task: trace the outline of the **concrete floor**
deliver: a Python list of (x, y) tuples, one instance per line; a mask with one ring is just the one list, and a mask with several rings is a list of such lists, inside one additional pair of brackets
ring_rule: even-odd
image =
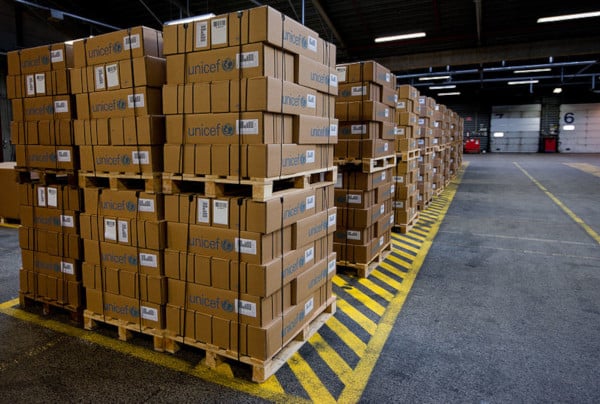
[[(464, 156), (470, 164), (450, 208), (384, 348), (362, 397), (363, 402), (558, 402), (599, 403), (600, 397), (600, 244), (589, 235), (518, 168), (516, 162), (596, 232), (600, 234), (600, 178), (564, 165), (568, 162), (590, 163), (600, 167), (600, 156), (566, 155), (488, 155)], [(263, 400), (171, 370), (136, 359), (97, 345), (0, 314), (0, 402), (92, 401), (175, 402), (258, 402)], [(19, 259), (16, 230), (0, 229), (0, 299), (5, 301), (17, 296)]]

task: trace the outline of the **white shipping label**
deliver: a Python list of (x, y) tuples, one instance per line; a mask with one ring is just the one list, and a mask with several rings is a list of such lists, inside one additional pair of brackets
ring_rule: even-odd
[(255, 318), (257, 314), (256, 304), (248, 301), (235, 299), (236, 312), (240, 313), (239, 314)]
[(394, 176), (393, 179), (394, 182), (399, 183), (404, 183), (404, 177), (402, 176)]
[(334, 187), (337, 188), (343, 188), (343, 174), (338, 172), (336, 182)]
[(385, 108), (384, 113), (384, 115), (386, 118), (389, 117), (389, 109)]
[(35, 76), (33, 75), (27, 75), (26, 78), (26, 94), (30, 96), (35, 95)]
[(336, 269), (336, 259), (329, 261), (328, 266), (328, 275), (332, 274)]
[(113, 64), (109, 65), (106, 65), (106, 84), (108, 88), (119, 87), (120, 83), (119, 75), (118, 64)]
[(69, 275), (73, 275), (75, 274), (74, 267), (73, 263), (66, 262), (62, 261), (61, 264), (61, 272)]
[(210, 223), (210, 201), (207, 199), (202, 198), (198, 198), (197, 201), (197, 222), (200, 223)]
[(351, 125), (351, 134), (354, 135), (359, 135), (366, 134), (366, 129), (367, 129), (366, 125), (362, 125), (358, 124), (360, 125)]
[(144, 94), (131, 94), (127, 96), (128, 104), (128, 108), (142, 108), (146, 105), (145, 104)]
[(149, 164), (149, 152), (147, 151), (135, 151), (133, 152), (132, 153), (132, 163), (135, 164), (142, 164), (146, 165)]
[(214, 45), (226, 44), (228, 36), (227, 21), (227, 17), (223, 18), (216, 18), (211, 20), (211, 44)]
[(71, 151), (69, 150), (57, 150), (57, 161), (60, 162), (71, 162)]
[(437, 128), (439, 127), (440, 123), (441, 122), (435, 121), (434, 122), (434, 127)]
[(145, 267), (149, 267), (156, 268), (158, 267), (157, 257), (158, 256), (154, 254), (150, 254), (140, 253), (139, 256), (140, 265)]
[(305, 203), (306, 201), (306, 210), (314, 209), (316, 204), (316, 197), (313, 195), (311, 195), (307, 197)]
[(57, 113), (68, 113), (69, 111), (68, 102), (64, 100), (60, 100), (58, 101), (54, 101), (54, 112)]
[(384, 214), (385, 210), (385, 206), (383, 203), (380, 208), (380, 213), (381, 215)]
[(384, 170), (381, 175), (381, 181), (385, 181), (386, 179), (386, 174)]
[(317, 52), (318, 48), (318, 44), (317, 39), (309, 35), (308, 38), (307, 45), (307, 49), (308, 49), (314, 52)]
[(403, 209), (404, 207), (404, 201), (393, 201), (393, 207), (399, 209)]
[(394, 194), (395, 192), (395, 188), (396, 190), (394, 183), (390, 188), (390, 194)]
[(417, 121), (419, 125), (423, 126), (425, 123), (425, 119), (423, 118), (418, 118), (418, 121)]
[(128, 235), (128, 227), (129, 223), (128, 222), (123, 220), (119, 220), (118, 223), (118, 241), (121, 242), (129, 242)]
[(101, 65), (94, 68), (95, 86), (96, 90), (101, 90), (106, 89), (106, 83), (105, 70), (104, 66)]
[(52, 207), (58, 207), (58, 189), (53, 187), (48, 187), (47, 190), (47, 206)]
[(349, 240), (361, 241), (361, 235), (360, 231), (350, 230), (348, 230), (347, 233), (346, 238)]
[(393, 97), (394, 103), (397, 103), (398, 99), (398, 95), (396, 94), (395, 93)]
[(399, 128), (396, 128), (396, 135), (403, 136), (405, 135), (405, 128), (403, 127)]
[(393, 213), (390, 217), (389, 223), (392, 224), (393, 224), (395, 220), (395, 216)]
[(46, 188), (44, 187), (39, 187), (38, 190), (38, 206), (43, 207), (47, 206), (46, 195)]
[(365, 86), (352, 86), (351, 89), (351, 96), (362, 96), (367, 94), (367, 87)]
[(236, 68), (250, 68), (258, 67), (260, 65), (259, 60), (259, 55), (257, 50), (252, 52), (245, 52), (241, 53), (241, 58), (239, 53), (236, 56)]
[(61, 228), (62, 227), (66, 227), (73, 228), (75, 225), (74, 221), (74, 217), (69, 215), (60, 215)]
[(46, 74), (42, 73), (40, 74), (36, 74), (35, 77), (35, 90), (36, 94), (45, 94), (46, 92), (45, 79), (45, 75)]
[(352, 204), (362, 204), (362, 195), (360, 194), (348, 194), (346, 198), (347, 203)]
[(245, 119), (241, 120), (236, 120), (236, 133), (239, 135), (257, 135), (259, 132), (259, 123), (258, 119)]
[(304, 258), (305, 263), (311, 262), (314, 258), (314, 247), (310, 247), (305, 251)]
[(107, 240), (117, 241), (117, 228), (116, 220), (114, 219), (106, 219), (105, 217), (104, 224), (104, 238)]
[(380, 247), (383, 246), (384, 242), (384, 238), (382, 235), (379, 240), (379, 245)]
[(334, 124), (331, 124), (330, 127), (330, 131), (329, 133), (331, 137), (336, 137), (338, 134), (338, 125)]
[(337, 88), (338, 86), (338, 76), (335, 74), (330, 74), (329, 79), (329, 83), (331, 87)]
[(389, 149), (389, 145), (390, 144), (386, 143), (384, 145), (384, 150), (386, 153)]
[(400, 109), (406, 109), (406, 103), (405, 101), (401, 101), (397, 103), (397, 108)]
[(417, 140), (418, 145), (424, 145), (425, 141), (424, 139), (420, 138)]
[(158, 311), (157, 309), (145, 306), (140, 306), (141, 312), (141, 318), (147, 320), (158, 322), (159, 318), (158, 315)]
[(219, 224), (228, 226), (229, 205), (229, 201), (225, 200), (213, 200), (213, 224)]
[(336, 68), (337, 72), (338, 81), (343, 82), (347, 81), (346, 80), (347, 74), (347, 67), (343, 66), (344, 67), (338, 67)]
[(389, 83), (391, 80), (391, 75), (390, 73), (386, 73), (385, 77), (385, 81)]
[(127, 50), (139, 48), (141, 45), (140, 36), (139, 34), (136, 34), (132, 35), (128, 35), (123, 38), (123, 45), (124, 50)]
[(58, 63), (63, 61), (64, 59), (63, 54), (63, 50), (61, 49), (57, 49), (50, 52), (51, 63)]
[(419, 99), (418, 103), (422, 105), (424, 105), (426, 101), (426, 99), (424, 98), (419, 98)]
[(307, 108), (311, 108), (312, 109), (316, 108), (316, 95), (312, 94), (307, 94), (307, 98), (306, 96), (307, 101), (306, 104)]
[(315, 150), (307, 150), (306, 155), (306, 162), (307, 164), (311, 164), (315, 163)]
[(336, 225), (336, 213), (329, 215), (328, 220), (328, 227), (335, 227)]
[(314, 308), (314, 298), (311, 298), (305, 303), (304, 312), (305, 318)]
[(236, 236), (235, 241), (235, 250), (236, 252), (240, 252), (246, 254), (256, 255), (257, 253), (257, 244), (255, 240), (246, 239), (242, 238), (237, 238)]
[(198, 21), (195, 26), (196, 27), (195, 46), (197, 48), (206, 48), (208, 45), (208, 21)]
[(155, 204), (153, 199), (150, 199), (140, 198), (138, 202), (138, 211), (141, 212), (155, 212)]

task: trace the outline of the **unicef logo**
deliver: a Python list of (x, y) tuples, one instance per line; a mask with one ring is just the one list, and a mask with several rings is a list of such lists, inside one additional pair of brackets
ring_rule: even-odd
[(233, 135), (234, 131), (233, 126), (230, 124), (225, 124), (222, 129), (223, 135), (228, 136), (229, 136)]
[(349, 90), (344, 90), (341, 92), (341, 96), (346, 97), (350, 96), (350, 94), (351, 94)]
[(50, 60), (48, 56), (42, 56), (41, 58), (41, 62), (44, 66), (45, 65), (49, 64)]
[(299, 261), (299, 265), (300, 267), (304, 266), (305, 262), (305, 258), (304, 257), (300, 257)]
[(308, 39), (305, 37), (303, 37), (301, 42), (302, 44), (302, 48), (306, 49), (308, 46)]
[(59, 218), (58, 217), (54, 217), (52, 221), (54, 226), (60, 226), (61, 224), (61, 222)]
[(342, 135), (349, 135), (351, 132), (350, 128), (346, 127), (343, 127), (345, 128), (342, 128), (340, 132), (341, 132)]
[(128, 259), (129, 266), (130, 265), (137, 265), (137, 258), (133, 256), (129, 256)]
[(226, 58), (223, 62), (223, 70), (225, 71), (229, 71), (233, 70), (234, 66), (233, 60), (229, 58)]
[(128, 155), (124, 155), (120, 157), (122, 158), (120, 159), (123, 165), (129, 165), (131, 163), (131, 159)]
[(113, 48), (113, 52), (118, 53), (120, 53), (122, 50), (122, 46), (120, 42), (115, 42), (113, 45), (112, 50)]
[(49, 155), (49, 159), (51, 162), (55, 162), (56, 160), (57, 159), (55, 154), (51, 154)]
[(129, 310), (129, 314), (133, 317), (139, 317), (139, 312), (136, 308), (132, 306)]
[(121, 100), (118, 100), (116, 104), (118, 109), (120, 110), (124, 110), (126, 107), (126, 102), (124, 100), (120, 99)]
[(221, 306), (222, 310), (226, 311), (227, 312), (233, 312), (234, 308), (234, 306), (230, 301), (226, 300), (225, 300), (223, 302), (222, 300)]
[(128, 201), (126, 204), (126, 209), (130, 212), (136, 211), (135, 210), (135, 203), (131, 202), (133, 201)]
[(307, 155), (303, 154), (300, 156), (300, 160), (301, 164), (304, 164), (302, 165), (306, 164), (306, 156)]
[(47, 105), (45, 108), (46, 113), (49, 114), (53, 114), (54, 112), (53, 106), (51, 105)]
[(301, 97), (300, 101), (301, 107), (304, 107), (302, 108), (306, 107), (307, 103), (307, 102), (306, 98), (302, 97)]
[(300, 212), (303, 213), (304, 213), (306, 209), (306, 205), (305, 202), (302, 202), (300, 205)]
[(227, 240), (223, 240), (221, 246), (222, 250), (226, 252), (231, 252), (233, 249), (233, 244), (231, 241)]

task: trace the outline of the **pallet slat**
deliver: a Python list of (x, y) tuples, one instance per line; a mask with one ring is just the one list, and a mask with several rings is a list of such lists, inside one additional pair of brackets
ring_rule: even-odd
[(394, 167), (396, 164), (396, 155), (389, 155), (376, 158), (338, 158), (333, 162), (338, 165), (347, 165), (345, 164), (360, 165), (363, 173), (372, 173), (381, 171), (390, 168)]
[(348, 261), (340, 260), (336, 262), (338, 267), (355, 269), (359, 278), (367, 278), (385, 259), (392, 251), (392, 245), (390, 241), (367, 263), (355, 263)]
[(79, 172), (79, 185), (81, 188), (92, 187), (107, 187), (113, 190), (137, 190), (149, 193), (162, 193), (162, 181), (163, 175), (161, 172), (137, 174), (131, 173), (117, 173), (95, 172)]
[(83, 322), (83, 306), (75, 307), (61, 303), (57, 301), (46, 299), (38, 296), (38, 297), (20, 292), (19, 295), (19, 302), (21, 307), (24, 308), (32, 307), (37, 305), (41, 306), (43, 315), (51, 315), (54, 311), (59, 310), (68, 314), (71, 320), (79, 324)]

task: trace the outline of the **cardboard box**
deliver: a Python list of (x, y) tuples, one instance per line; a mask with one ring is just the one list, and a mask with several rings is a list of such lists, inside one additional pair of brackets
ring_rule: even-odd
[(83, 207), (83, 202), (80, 189), (66, 184), (44, 186), (37, 183), (23, 183), (18, 185), (18, 189), (16, 193), (18, 204), (32, 206), (54, 208), (61, 210), (76, 211), (81, 211)]
[(60, 170), (76, 170), (78, 166), (77, 156), (73, 147), (69, 146), (58, 146), (60, 147), (50, 146), (22, 145), (16, 145), (16, 158), (18, 167), (38, 168), (46, 168)]
[(11, 143), (17, 145), (59, 145), (72, 146), (74, 142), (73, 129), (73, 121), (69, 119), (62, 119), (58, 120), (22, 121), (11, 121)]
[(73, 115), (73, 110), (70, 95), (59, 95), (57, 96), (33, 97), (21, 99), (12, 99), (12, 106), (13, 120), (18, 121), (39, 121), (50, 120), (71, 119)]
[(414, 113), (416, 112), (413, 99), (405, 98), (401, 98), (397, 100), (396, 106), (396, 110), (399, 112), (407, 112)]
[(162, 32), (142, 26), (138, 26), (76, 41), (73, 43), (74, 59), (74, 67), (80, 67), (97, 65), (105, 63), (147, 56), (162, 57)]
[(335, 189), (335, 204), (337, 207), (358, 208), (367, 208), (379, 203), (381, 203), (391, 198), (395, 195), (395, 185), (393, 182), (389, 182), (369, 191), (346, 189)]
[(376, 62), (372, 61), (367, 61), (365, 62), (358, 62), (347, 64), (338, 65), (337, 68), (338, 74), (338, 78), (341, 83), (346, 82), (372, 82), (395, 90), (396, 84), (396, 78), (389, 70)]
[(164, 195), (160, 194), (142, 192), (130, 190), (115, 190), (99, 188), (84, 188), (84, 193), (86, 212), (88, 213), (106, 216), (116, 216), (120, 218), (126, 217), (141, 220), (162, 220), (164, 217)]
[(160, 89), (148, 87), (138, 87), (119, 90), (102, 91), (80, 94), (76, 94), (77, 110), (77, 119), (106, 118), (135, 116), (154, 115), (160, 115), (162, 112), (162, 94)]
[(11, 75), (27, 74), (57, 70), (73, 67), (73, 50), (72, 45), (63, 43), (57, 43), (50, 45), (45, 45), (8, 52), (7, 56), (8, 64), (8, 74)]
[(398, 137), (403, 138), (407, 138), (407, 139), (416, 137), (415, 125), (410, 125), (402, 126), (404, 125), (401, 125), (397, 126), (397, 132)]
[(341, 140), (336, 144), (334, 153), (337, 158), (350, 158), (363, 159), (378, 158), (388, 156), (392, 156), (395, 154), (393, 146), (393, 142), (381, 139), (377, 139), (373, 140)]
[(407, 126), (418, 125), (418, 119), (419, 119), (418, 115), (412, 112), (402, 111), (398, 111), (397, 113), (396, 111), (397, 118), (396, 122), (401, 126)]
[(67, 306), (71, 309), (78, 309), (82, 307), (83, 301), (83, 287), (80, 281), (67, 280), (60, 275), (56, 276), (48, 275), (24, 269), (19, 270), (20, 285), (19, 286), (19, 292), (37, 300), (50, 301)]
[(84, 239), (107, 242), (154, 250), (159, 250), (166, 247), (166, 221), (149, 221), (93, 215), (84, 212), (80, 216), (80, 223), (81, 237)]
[(109, 172), (142, 173), (150, 173), (162, 171), (163, 164), (162, 152), (162, 148), (158, 146), (149, 146), (142, 145), (138, 146), (79, 146), (80, 152), (81, 170), (86, 171)]
[(395, 150), (401, 152), (405, 152), (412, 151), (418, 149), (418, 147), (417, 140), (413, 138), (398, 138), (397, 140), (396, 138)]
[(0, 217), (8, 219), (19, 219), (19, 197), (18, 186), (16, 182), (15, 162), (4, 162), (0, 164), (0, 187), (5, 195), (0, 203)]
[(395, 225), (404, 225), (408, 224), (412, 221), (415, 216), (417, 212), (416, 207), (416, 197), (415, 200), (415, 206), (406, 208), (398, 208), (394, 210), (396, 219), (395, 221)]
[(51, 276), (59, 276), (67, 280), (77, 281), (81, 279), (81, 270), (80, 263), (76, 260), (64, 257), (56, 256), (29, 250), (23, 250), (21, 251), (23, 268), (27, 270)]
[(353, 101), (349, 102), (336, 102), (336, 117), (341, 121), (374, 121), (391, 123), (395, 123), (395, 109), (384, 104), (374, 101)]
[[(326, 168), (330, 167), (333, 161), (333, 145), (321, 145), (309, 146), (303, 145), (248, 145), (247, 148), (243, 148), (242, 159), (242, 176), (256, 178), (270, 178), (285, 175), (290, 175), (313, 170)], [(229, 175), (238, 175), (235, 170), (231, 170)], [(233, 156), (238, 155), (235, 152), (236, 145), (231, 148), (234, 151)], [(215, 161), (213, 154), (213, 164)]]
[(357, 169), (351, 170), (346, 170), (339, 172), (336, 183), (335, 188), (340, 189), (357, 189), (370, 190), (387, 183), (391, 181), (392, 175), (392, 168), (372, 173), (364, 173)]
[(97, 240), (83, 239), (83, 243), (85, 254), (85, 261), (89, 264), (107, 268), (116, 268), (131, 272), (139, 272), (142, 274), (154, 276), (160, 276), (164, 274), (165, 264), (164, 254), (162, 250), (140, 249), (139, 247), (127, 246), (106, 242), (98, 242)]
[(77, 234), (79, 229), (78, 222), (79, 212), (61, 210), (52, 208), (43, 208), (20, 205), (20, 214), (21, 224), (28, 227), (51, 231), (68, 234)]
[(420, 95), (418, 89), (410, 85), (406, 84), (403, 84), (398, 86), (397, 90), (398, 98), (401, 99), (409, 99), (418, 103), (419, 97)]
[(19, 229), (19, 244), (21, 248), (57, 256), (78, 260), (83, 258), (83, 250), (81, 246), (81, 240), (78, 234), (72, 234), (38, 229), (30, 227), (22, 226)]
[(296, 63), (295, 62), (296, 69), (295, 76), (298, 84), (311, 88), (320, 92), (332, 95), (338, 95), (338, 78), (336, 70), (332, 67), (328, 67), (327, 65), (303, 56), (297, 56)]
[(385, 215), (391, 212), (391, 199), (363, 209), (353, 208), (339, 208), (338, 217), (338, 226), (340, 227), (357, 229), (362, 228), (366, 228), (374, 224)]
[(334, 243), (334, 252), (336, 253), (338, 261), (344, 261), (352, 263), (370, 263), (382, 250), (390, 241), (390, 233), (388, 230), (384, 235), (372, 240), (364, 245), (354, 245), (343, 243)]
[(118, 319), (126, 322), (140, 325), (143, 327), (148, 327), (159, 330), (165, 328), (165, 324), (164, 305), (156, 304), (136, 299), (88, 288), (86, 291), (86, 297), (87, 309), (96, 314), (102, 315), (109, 319)]
[(336, 273), (336, 257), (335, 253), (330, 253), (327, 258), (319, 261), (315, 265), (298, 276), (292, 283), (292, 304), (298, 304), (311, 296), (321, 288), (326, 282), (330, 282)]
[(130, 145), (161, 145), (165, 143), (165, 120), (164, 116), (150, 115), (151, 116), (125, 117), (118, 117), (84, 120), (74, 120), (74, 132), (75, 144), (80, 145), (111, 145), (115, 146)]
[(293, 226), (292, 232), (293, 242), (293, 249), (306, 243), (320, 239), (335, 231), (337, 220), (337, 208), (333, 207), (325, 211), (323, 211), (313, 216), (297, 221)]
[(10, 99), (41, 96), (64, 95), (70, 94), (71, 88), (70, 89), (69, 71), (65, 69), (54, 70), (32, 74), (11, 76), (6, 76), (7, 94), (7, 98)]
[(377, 139), (379, 138), (387, 140), (394, 140), (398, 134), (396, 128), (395, 124), (387, 122), (366, 122), (358, 123), (342, 122), (339, 127), (340, 139), (356, 140), (365, 139)]

